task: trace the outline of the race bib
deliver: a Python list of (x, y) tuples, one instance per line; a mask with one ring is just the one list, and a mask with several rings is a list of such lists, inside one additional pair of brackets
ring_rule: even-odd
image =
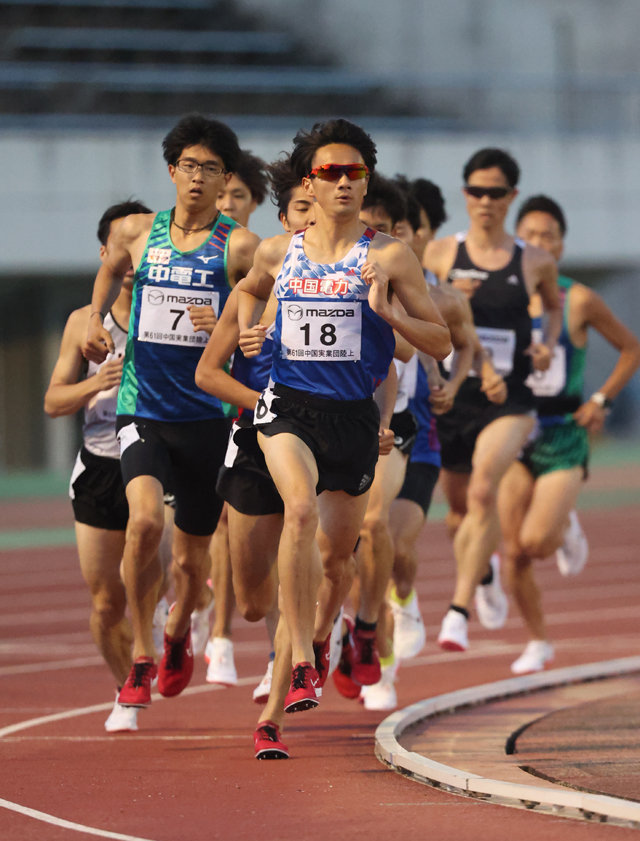
[(497, 374), (504, 377), (512, 372), (516, 341), (516, 335), (514, 330), (497, 328), (475, 327), (480, 342), (490, 359)]
[(138, 333), (138, 340), (172, 345), (205, 346), (210, 335), (204, 330), (194, 331), (187, 306), (211, 306), (217, 318), (219, 311), (219, 292), (215, 291), (192, 294), (164, 287), (144, 286), (142, 290), (141, 305)]
[(562, 392), (566, 385), (566, 350), (564, 346), (560, 345), (556, 345), (553, 352), (550, 367), (545, 371), (533, 371), (526, 380), (526, 383), (537, 397), (552, 397), (556, 396)]
[(291, 360), (318, 361), (359, 361), (361, 356), (361, 342), (362, 306), (360, 302), (353, 302), (334, 304), (326, 303), (281, 301), (282, 320), (281, 349), (282, 358)]

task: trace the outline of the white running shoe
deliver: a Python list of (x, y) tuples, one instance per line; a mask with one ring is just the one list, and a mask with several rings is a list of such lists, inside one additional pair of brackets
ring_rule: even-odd
[(127, 707), (123, 706), (118, 703), (118, 694), (116, 694), (116, 699), (112, 710), (104, 725), (106, 731), (111, 733), (128, 731), (131, 732), (138, 730), (137, 717), (138, 711), (138, 707)]
[(542, 640), (531, 640), (527, 645), (522, 655), (511, 664), (511, 669), (512, 673), (519, 675), (542, 671), (547, 663), (551, 662), (554, 657), (554, 650), (552, 645), (546, 641)]
[(210, 618), (214, 605), (213, 597), (208, 606), (201, 610), (194, 610), (191, 615), (190, 621), (192, 650), (194, 655), (198, 655), (204, 651), (210, 635)]
[(339, 613), (334, 621), (333, 627), (331, 633), (330, 639), (329, 662), (327, 677), (331, 675), (337, 667), (342, 655), (343, 636), (342, 629), (344, 610), (341, 605)]
[(258, 685), (253, 691), (253, 702), (260, 704), (264, 704), (267, 702), (271, 688), (274, 662), (273, 658), (268, 661), (267, 669), (262, 679)]
[(396, 657), (400, 659), (407, 659), (417, 656), (424, 646), (426, 641), (426, 629), (419, 608), (416, 591), (412, 590), (409, 602), (403, 605), (398, 602), (395, 587), (391, 591), (389, 603), (394, 619), (393, 650)]
[(588, 558), (588, 542), (580, 524), (576, 511), (572, 510), (569, 514), (569, 525), (564, 533), (563, 545), (556, 552), (556, 560), (559, 571), (564, 576), (571, 576), (579, 574), (584, 567)]
[(500, 559), (498, 553), (493, 553), (490, 559), (490, 564), (493, 574), (493, 578), (490, 584), (478, 585), (475, 592), (475, 606), (479, 621), (486, 629), (495, 630), (504, 626), (508, 611), (508, 600), (501, 586), (500, 573)]
[(164, 630), (169, 613), (170, 608), (167, 599), (163, 596), (158, 602), (155, 609), (153, 618), (152, 631), (153, 642), (159, 659), (162, 657), (164, 650)]
[(394, 709), (398, 705), (395, 687), (395, 680), (398, 666), (397, 662), (390, 665), (383, 665), (381, 668), (381, 677), (378, 683), (367, 686), (362, 686), (360, 696), (366, 710), (371, 710), (384, 711)]
[(235, 686), (238, 681), (238, 677), (234, 661), (233, 648), (233, 644), (231, 640), (223, 637), (216, 637), (207, 643), (205, 650), (205, 660), (208, 656), (208, 666), (206, 676), (206, 682), (210, 683), (221, 684), (227, 686)]
[(469, 645), (468, 640), (468, 621), (464, 615), (457, 611), (449, 609), (443, 620), (438, 638), (438, 643), (441, 648), (450, 651), (466, 651)]

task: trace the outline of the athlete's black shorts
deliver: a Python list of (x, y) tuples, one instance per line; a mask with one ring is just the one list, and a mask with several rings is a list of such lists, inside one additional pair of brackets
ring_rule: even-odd
[(406, 499), (414, 502), (421, 507), (426, 517), (430, 507), (433, 493), (439, 477), (440, 467), (429, 463), (408, 461), (404, 483), (397, 497), (399, 499)]
[(436, 416), (437, 431), (441, 449), (442, 467), (450, 471), (465, 474), (471, 473), (474, 448), (480, 432), (493, 421), (501, 417), (514, 415), (531, 414), (534, 410), (534, 399), (531, 390), (522, 383), (508, 383), (508, 397), (502, 405), (492, 404), (480, 390), (480, 379), (470, 376), (462, 385), (456, 397), (453, 408), (445, 414)]
[(319, 473), (319, 479), (316, 492), (342, 490), (353, 496), (364, 494), (372, 484), (378, 457), (379, 411), (373, 398), (358, 400), (330, 400), (277, 384), (263, 392), (256, 407), (254, 422), (260, 432), (269, 437), (286, 432), (298, 436), (312, 450)]
[(121, 447), (121, 466), (125, 487), (132, 479), (142, 475), (151, 475), (160, 481), (165, 491), (170, 490), (175, 496), (175, 524), (186, 533), (201, 536), (212, 534), (215, 530), (223, 504), (215, 489), (216, 477), (224, 459), (230, 425), (229, 419), (212, 419), (184, 422), (165, 422), (123, 415), (117, 418), (116, 428)]
[(77, 457), (70, 483), (69, 492), (76, 521), (99, 529), (125, 531), (129, 512), (119, 459), (109, 458), (93, 454), (83, 446)]
[(254, 516), (284, 513), (284, 504), (268, 471), (262, 451), (257, 442), (257, 430), (251, 419), (245, 420), (242, 415), (233, 425), (230, 436), (224, 463), (219, 472), (216, 490), (220, 497), (236, 510), (243, 514)]
[(390, 428), (394, 433), (394, 445), (402, 454), (409, 455), (412, 449), (418, 433), (418, 428), (416, 420), (413, 414), (408, 408), (403, 411), (393, 414), (390, 423)]

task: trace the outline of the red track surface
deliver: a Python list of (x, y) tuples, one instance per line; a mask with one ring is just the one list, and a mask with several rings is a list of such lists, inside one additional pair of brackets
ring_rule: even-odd
[[(610, 839), (639, 838), (637, 831), (571, 821), (487, 804), (423, 787), (385, 769), (373, 756), (373, 732), (384, 714), (368, 712), (337, 694), (330, 681), (319, 709), (290, 716), (285, 736), (293, 757), (289, 761), (257, 762), (253, 757), (252, 735), (258, 711), (250, 696), (266, 665), (267, 644), (264, 624), (234, 623), (236, 659), (242, 685), (232, 689), (206, 688), (204, 662), (198, 663), (192, 687), (178, 699), (156, 699), (150, 709), (139, 714), (139, 733), (108, 737), (103, 728), (107, 710), (80, 715), (73, 712), (94, 704), (111, 704), (114, 685), (92, 646), (87, 628), (88, 598), (79, 574), (74, 547), (0, 552), (0, 727), (70, 710), (71, 717), (29, 727), (0, 737), (0, 799), (88, 827), (150, 841), (201, 841), (215, 839), (302, 841), (350, 836), (384, 839), (418, 834), (439, 841), (473, 839)], [(640, 522), (636, 508), (582, 512), (582, 520), (591, 544), (591, 558), (583, 575), (573, 580), (561, 579), (552, 560), (539, 565), (550, 629), (556, 646), (556, 667), (637, 654), (640, 571), (637, 562)], [(512, 614), (503, 630), (491, 633), (471, 622), (471, 650), (464, 655), (441, 652), (433, 642), (452, 589), (453, 569), (450, 546), (441, 523), (425, 527), (418, 590), (430, 638), (421, 656), (401, 667), (398, 690), (403, 707), (424, 697), (510, 676), (509, 665), (525, 643), (520, 621)], [(0, 801), (0, 838), (4, 841), (65, 841), (90, 835), (8, 810)], [(27, 507), (5, 504), (0, 523), (2, 528), (71, 525), (67, 503), (31, 504)]]

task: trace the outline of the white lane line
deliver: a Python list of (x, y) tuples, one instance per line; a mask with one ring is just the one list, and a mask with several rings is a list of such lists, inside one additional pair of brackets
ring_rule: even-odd
[(0, 807), (4, 808), (51, 825), (103, 838), (114, 839), (118, 841), (152, 841), (146, 838), (113, 832), (73, 822), (27, 807), (0, 798)]

